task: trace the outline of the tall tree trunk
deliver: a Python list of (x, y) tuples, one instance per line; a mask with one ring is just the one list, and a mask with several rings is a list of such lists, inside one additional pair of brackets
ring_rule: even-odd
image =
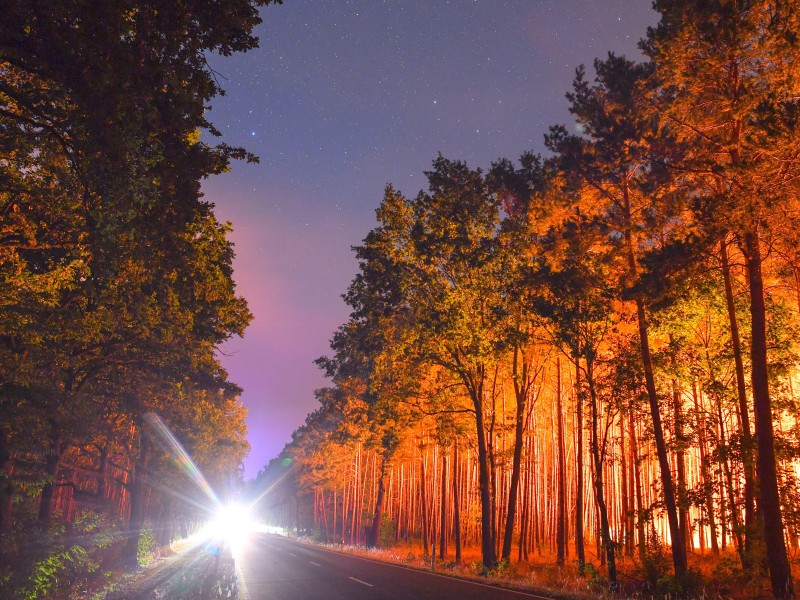
[(13, 479), (14, 465), (12, 457), (10, 441), (10, 429), (6, 427), (0, 427), (0, 534), (8, 533), (12, 529), (13, 521), (13, 500), (14, 494)]
[(453, 477), (452, 481), (453, 485), (454, 524), (455, 562), (460, 565), (462, 558), (461, 535), (459, 493), (459, 480), (458, 443), (455, 439), (453, 446), (453, 463), (452, 467), (453, 473)]
[(719, 543), (717, 537), (717, 529), (710, 476), (708, 472), (708, 461), (706, 447), (705, 426), (700, 420), (700, 410), (698, 393), (696, 380), (692, 380), (692, 391), (697, 423), (696, 425), (699, 439), (701, 486), (704, 491), (704, 497), (710, 533), (710, 538), (713, 556), (719, 555)]
[(640, 297), (636, 299), (641, 355), (644, 369), (646, 386), (660, 471), (665, 506), (667, 513), (670, 531), (671, 547), (675, 574), (683, 574), (687, 568), (687, 555), (681, 532), (672, 477), (661, 418), (658, 396), (655, 384), (648, 334), (648, 323), (645, 312), (644, 303)]
[(422, 530), (423, 552), (424, 556), (428, 556), (429, 552), (429, 539), (428, 535), (429, 531), (428, 522), (428, 512), (426, 494), (425, 460), (423, 455), (421, 462), (420, 487), (421, 516), (422, 520)]
[(496, 560), (492, 524), (492, 506), (490, 486), (490, 477), (487, 450), (482, 412), (482, 407), (479, 403), (476, 407), (477, 420), (476, 424), (478, 440), (478, 452), (479, 486), (481, 502), (481, 555), (484, 568), (491, 569), (496, 565)]
[[(532, 443), (530, 439), (528, 439), (525, 461), (524, 480), (522, 489), (523, 493), (523, 497), (521, 521), (518, 559), (519, 563), (523, 560), (527, 561), (529, 557), (529, 543), (532, 485), (532, 469), (531, 465)], [(528, 418), (531, 418), (529, 413)]]
[(745, 375), (739, 331), (734, 299), (731, 272), (726, 241), (723, 237), (720, 243), (720, 251), (732, 349), (734, 358), (736, 378), (738, 407), (738, 416), (742, 438), (742, 453), (745, 482), (744, 486), (745, 508), (745, 548), (743, 556), (743, 568), (750, 569), (754, 568), (753, 541), (758, 535), (758, 529), (756, 525), (755, 484), (753, 445), (746, 391)]
[(673, 405), (674, 431), (676, 452), (677, 488), (677, 496), (679, 508), (679, 519), (682, 538), (684, 542), (686, 553), (692, 548), (689, 515), (689, 503), (686, 494), (687, 487), (686, 482), (685, 453), (685, 442), (683, 433), (682, 396), (677, 380), (673, 378), (671, 382), (672, 387)]
[(172, 497), (168, 496), (164, 498), (160, 508), (158, 519), (158, 525), (155, 534), (157, 543), (160, 548), (168, 547), (173, 538), (172, 522), (173, 520), (173, 501)]
[(636, 516), (637, 543), (639, 559), (643, 563), (646, 557), (646, 539), (641, 472), (641, 468), (638, 450), (638, 442), (635, 425), (633, 407), (629, 413), (629, 435), (632, 454), (633, 480), (635, 488)]
[(129, 484), (130, 498), (130, 515), (128, 525), (128, 534), (123, 555), (126, 563), (134, 566), (138, 565), (138, 548), (140, 535), (143, 528), (146, 492), (146, 475), (150, 457), (150, 444), (147, 436), (140, 427), (140, 447)]
[(607, 507), (605, 501), (605, 495), (603, 471), (603, 462), (601, 454), (598, 429), (599, 421), (598, 401), (595, 391), (593, 369), (591, 360), (587, 360), (587, 383), (590, 393), (591, 427), (590, 445), (593, 459), (593, 474), (596, 504), (599, 512), (600, 526), (600, 533), (606, 556), (609, 583), (612, 590), (617, 587), (617, 575), (614, 544), (611, 538)]
[(475, 412), (478, 453), (479, 487), (481, 502), (481, 552), (482, 562), (485, 569), (490, 569), (496, 566), (495, 541), (493, 535), (493, 506), (491, 488), (490, 460), (487, 445), (483, 411), (484, 407), (483, 397), (484, 393), (483, 384), (483, 373), (479, 373), (479, 381), (469, 387)]
[[(323, 488), (322, 493), (322, 506), (321, 504), (323, 522), (325, 533), (325, 543), (328, 544), (330, 543), (329, 521), (325, 502), (325, 492)], [(333, 513), (335, 518), (335, 495), (334, 500)]]
[(526, 409), (530, 386), (528, 381), (529, 373), (529, 366), (523, 354), (520, 374), (518, 365), (519, 353), (519, 347), (515, 345), (513, 363), (513, 380), (516, 403), (514, 444), (511, 479), (508, 498), (504, 538), (501, 556), (501, 560), (506, 560), (510, 558), (514, 526), (516, 515), (521, 466), (523, 439), (526, 417)]
[(556, 358), (556, 402), (558, 469), (557, 482), (558, 505), (557, 518), (557, 564), (562, 567), (565, 561), (566, 545), (566, 470), (565, 447), (563, 425), (563, 414), (561, 388), (561, 368), (560, 357)]
[(44, 525), (49, 525), (53, 515), (53, 505), (55, 498), (55, 490), (63, 449), (61, 441), (61, 435), (55, 420), (51, 419), (49, 422), (50, 427), (49, 438), (49, 445), (45, 460), (45, 473), (47, 480), (41, 491), (38, 518), (39, 522)]
[(581, 575), (585, 573), (584, 517), (583, 509), (584, 501), (584, 476), (583, 426), (583, 409), (580, 372), (580, 358), (575, 358), (575, 387), (576, 421), (577, 438), (576, 443), (576, 471), (577, 475), (576, 490), (576, 523), (575, 538), (578, 570)]
[(764, 521), (764, 537), (773, 595), (777, 598), (795, 598), (795, 591), (784, 539), (784, 532), (779, 493), (774, 439), (773, 416), (769, 388), (766, 325), (766, 312), (762, 274), (762, 261), (757, 232), (751, 231), (745, 234), (744, 238), (750, 294), (750, 309), (752, 326), (751, 345), (751, 374), (756, 432), (758, 447), (758, 475), (760, 491), (760, 506)]
[[(738, 508), (736, 502), (736, 495), (733, 484), (733, 476), (730, 463), (732, 462), (728, 453), (726, 456), (721, 457), (721, 465), (727, 492), (729, 507), (731, 515), (731, 531), (733, 535), (736, 550), (743, 564), (745, 563), (744, 554), (744, 547), (742, 539), (742, 528), (739, 522)], [(722, 403), (721, 399), (718, 395), (715, 399), (717, 407), (717, 415), (719, 423), (720, 437), (720, 445), (724, 448), (728, 448), (728, 443), (725, 431), (725, 424), (722, 409)]]
[[(633, 510), (631, 505), (632, 501), (632, 470), (629, 464), (630, 460), (626, 451), (626, 435), (625, 412), (621, 411), (619, 416), (620, 450), (620, 471), (621, 479), (620, 483), (621, 495), (621, 519), (622, 529), (624, 533), (624, 549), (627, 556), (633, 556), (634, 539)], [(630, 446), (630, 441), (627, 445)]]
[[(665, 507), (667, 512), (674, 569), (676, 574), (683, 574), (687, 568), (687, 557), (678, 514), (672, 475), (669, 462), (660, 411), (659, 400), (655, 383), (651, 353), (649, 343), (648, 324), (643, 297), (639, 296), (636, 300), (637, 316), (641, 358), (645, 376), (645, 380), (662, 483)], [(636, 280), (638, 272), (633, 239), (630, 195), (627, 185), (623, 189), (625, 228), (624, 235), (627, 248), (630, 284)]]
[(370, 534), (368, 542), (368, 546), (372, 548), (377, 547), (380, 540), (380, 531), (385, 509), (384, 503), (386, 462), (385, 458), (382, 458), (377, 492), (375, 502), (375, 507), (373, 521), (371, 525)]
[(446, 556), (447, 524), (447, 461), (444, 447), (441, 448), (441, 483), (440, 506), (439, 559), (444, 561)]
[(97, 502), (102, 505), (105, 505), (107, 492), (107, 486), (109, 459), (109, 443), (107, 439), (101, 449), (97, 481)]

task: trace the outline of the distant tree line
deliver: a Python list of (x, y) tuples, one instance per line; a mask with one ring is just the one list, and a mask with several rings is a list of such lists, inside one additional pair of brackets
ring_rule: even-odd
[(125, 559), (135, 564), (140, 532), (151, 521), (160, 542), (169, 541), (173, 518), (194, 501), (171, 458), (159, 449), (142, 418), (156, 412), (178, 436), (213, 484), (221, 487), (237, 474), (248, 446), (239, 388), (228, 380), (215, 349), (230, 336), (241, 335), (251, 318), (245, 300), (235, 294), (229, 224), (219, 222), (200, 192), (201, 180), (226, 170), (231, 159), (256, 160), (244, 150), (213, 141), (219, 134), (205, 116), (209, 101), (222, 91), (206, 58), (213, 53), (225, 56), (256, 47), (253, 27), (260, 22), (258, 9), (272, 0), (233, 0), (222, 3), (123, 0), (38, 2), (22, 0), (0, 4), (0, 414), (0, 587), (24, 577), (29, 563), (57, 555), (66, 543), (62, 524), (86, 523), (89, 514), (116, 523), (127, 533), (122, 552)]
[[(573, 551), (581, 573), (593, 554), (612, 589), (619, 585), (618, 561), (627, 561), (656, 579), (669, 574), (656, 568), (659, 548), (669, 548), (673, 589), (684, 590), (694, 581), (693, 555), (734, 549), (742, 582), (768, 575), (774, 597), (795, 596), (788, 550), (800, 548), (800, 406), (799, 402), (800, 249), (800, 8), (795, 2), (654, 1), (660, 19), (639, 44), (647, 60), (641, 64), (613, 54), (595, 62), (593, 79), (580, 67), (567, 98), (576, 129), (555, 125), (546, 135), (547, 156), (525, 153), (517, 163), (500, 159), (485, 172), (439, 155), (427, 175), (428, 188), (410, 199), (389, 185), (377, 213), (378, 224), (356, 249), (360, 269), (345, 295), (352, 316), (332, 337), (332, 356), (318, 360), (333, 385), (318, 392), (320, 406), (295, 433), (284, 454), (295, 466), (270, 506), (290, 525), (312, 530), (325, 540), (373, 545), (420, 538), (426, 555), (435, 543), (440, 557), (460, 559), (464, 544), (478, 544), (485, 569), (550, 548), (561, 565)], [(281, 458), (261, 472), (259, 487), (278, 480), (288, 467)]]

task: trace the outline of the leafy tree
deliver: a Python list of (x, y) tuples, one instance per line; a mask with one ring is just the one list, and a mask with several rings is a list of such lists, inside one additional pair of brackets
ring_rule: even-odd
[(794, 597), (794, 588), (784, 541), (774, 445), (773, 409), (769, 383), (766, 296), (764, 286), (764, 260), (773, 238), (790, 229), (787, 219), (796, 199), (797, 109), (796, 82), (798, 64), (787, 58), (797, 54), (798, 13), (795, 6), (776, 2), (711, 2), (700, 5), (690, 2), (671, 1), (653, 3), (662, 18), (657, 26), (650, 29), (642, 47), (656, 64), (655, 76), (661, 91), (654, 98), (654, 106), (689, 151), (677, 166), (693, 175), (687, 178), (697, 200), (695, 211), (708, 239), (724, 242), (726, 235), (733, 234), (745, 257), (750, 298), (751, 340), (751, 379), (758, 453), (757, 467), (766, 546), (773, 593), (776, 597)]
[(666, 238), (678, 220), (673, 207), (663, 201), (655, 211), (651, 200), (664, 184), (664, 176), (649, 161), (649, 139), (657, 133), (652, 120), (642, 108), (641, 87), (653, 68), (648, 64), (637, 64), (611, 54), (606, 61), (595, 61), (596, 78), (594, 86), (586, 81), (583, 69), (578, 70), (571, 93), (567, 94), (571, 109), (587, 137), (569, 135), (563, 127), (553, 128), (547, 139), (548, 146), (560, 154), (564, 168), (582, 179), (589, 192), (581, 198), (585, 213), (600, 215), (610, 243), (617, 247), (617, 282), (620, 297), (631, 298), (635, 301), (641, 355), (666, 507), (670, 526), (671, 546), (676, 574), (682, 574), (688, 566), (663, 428), (659, 396), (654, 375), (650, 343), (647, 298), (634, 287), (642, 272), (640, 261), (647, 248), (655, 244), (657, 237)]
[[(14, 452), (41, 456), (34, 489), (41, 490), (40, 519), (46, 523), (53, 515), (53, 487), (63, 464), (87, 459), (85, 447), (100, 447), (98, 486), (105, 485), (109, 448), (122, 449), (118, 464), (131, 475), (133, 530), (142, 522), (142, 485), (153, 454), (140, 425), (143, 414), (158, 409), (170, 424), (187, 423), (187, 405), (230, 414), (231, 445), (218, 453), (235, 463), (243, 452), (241, 406), (231, 402), (238, 389), (229, 383), (215, 353), (220, 342), (243, 332), (251, 317), (244, 300), (236, 295), (232, 277), (233, 248), (226, 238), (231, 227), (214, 219), (213, 206), (201, 199), (200, 180), (226, 169), (231, 158), (256, 159), (242, 149), (208, 144), (199, 131), (219, 135), (206, 117), (207, 103), (221, 91), (207, 62), (208, 53), (230, 54), (252, 48), (258, 43), (251, 30), (260, 21), (257, 8), (272, 3), (268, 0), (239, 0), (223, 7), (169, 3), (110, 2), (98, 7), (78, 0), (44, 6), (24, 1), (4, 5), (0, 34), (0, 193), (0, 375), (0, 469), (14, 475)], [(17, 484), (11, 477), (3, 482), (0, 524), (5, 531), (13, 525), (10, 511)], [(188, 382), (197, 393), (187, 395), (176, 392)], [(128, 559), (136, 560), (136, 540), (130, 541)], [(221, 399), (207, 405), (200, 398)]]

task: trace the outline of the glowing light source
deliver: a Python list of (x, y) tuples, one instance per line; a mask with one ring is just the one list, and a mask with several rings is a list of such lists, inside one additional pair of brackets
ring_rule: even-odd
[(209, 527), (208, 534), (212, 541), (217, 540), (221, 541), (235, 552), (245, 544), (251, 534), (257, 530), (258, 526), (250, 512), (250, 508), (238, 504), (220, 505)]

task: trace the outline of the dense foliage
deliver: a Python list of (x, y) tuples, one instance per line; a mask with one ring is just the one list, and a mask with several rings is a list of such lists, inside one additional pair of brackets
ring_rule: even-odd
[(157, 413), (177, 435), (218, 490), (231, 482), (247, 449), (243, 409), (215, 351), (231, 335), (241, 335), (251, 318), (245, 300), (235, 294), (228, 224), (220, 223), (199, 190), (203, 178), (226, 170), (230, 159), (256, 160), (244, 150), (208, 141), (219, 135), (205, 116), (209, 101), (222, 91), (205, 59), (208, 53), (227, 55), (256, 47), (252, 29), (260, 20), (257, 9), (272, 0), (236, 0), (224, 3), (118, 0), (98, 3), (75, 0), (42, 3), (22, 0), (0, 4), (0, 278), (0, 590), (16, 587), (34, 598), (79, 564), (99, 566), (87, 551), (108, 546), (77, 524), (102, 519), (106, 533), (115, 521), (126, 535), (115, 542), (123, 559), (135, 563), (146, 521), (160, 544), (168, 541), (202, 493), (171, 493), (180, 478), (171, 457), (157, 446), (158, 436), (145, 425), (145, 414)]
[(567, 98), (576, 130), (556, 125), (545, 135), (549, 156), (522, 155), (518, 165), (502, 159), (485, 172), (439, 156), (427, 174), (428, 188), (411, 199), (389, 186), (377, 213), (378, 224), (356, 250), (360, 268), (345, 297), (353, 313), (333, 336), (332, 357), (319, 360), (333, 386), (318, 393), (321, 405), (259, 479), (262, 486), (283, 482), (270, 504), (274, 517), (331, 541), (377, 544), (388, 520), (395, 541), (420, 538), (426, 555), (436, 540), (443, 560), (453, 547), (458, 562), (464, 545), (478, 545), (484, 569), (509, 562), (516, 541), (517, 561), (550, 546), (561, 564), (573, 548), (580, 571), (599, 564), (610, 588), (619, 586), (618, 562), (631, 565), (666, 593), (681, 594), (697, 582), (697, 557), (734, 549), (741, 585), (759, 586), (767, 572), (774, 597), (795, 597), (788, 550), (800, 548), (798, 341), (800, 285), (797, 236), (800, 169), (800, 8), (792, 2), (718, 0), (709, 2), (656, 1), (661, 20), (640, 43), (648, 61), (639, 64), (613, 54), (595, 62), (593, 80), (580, 68)]

